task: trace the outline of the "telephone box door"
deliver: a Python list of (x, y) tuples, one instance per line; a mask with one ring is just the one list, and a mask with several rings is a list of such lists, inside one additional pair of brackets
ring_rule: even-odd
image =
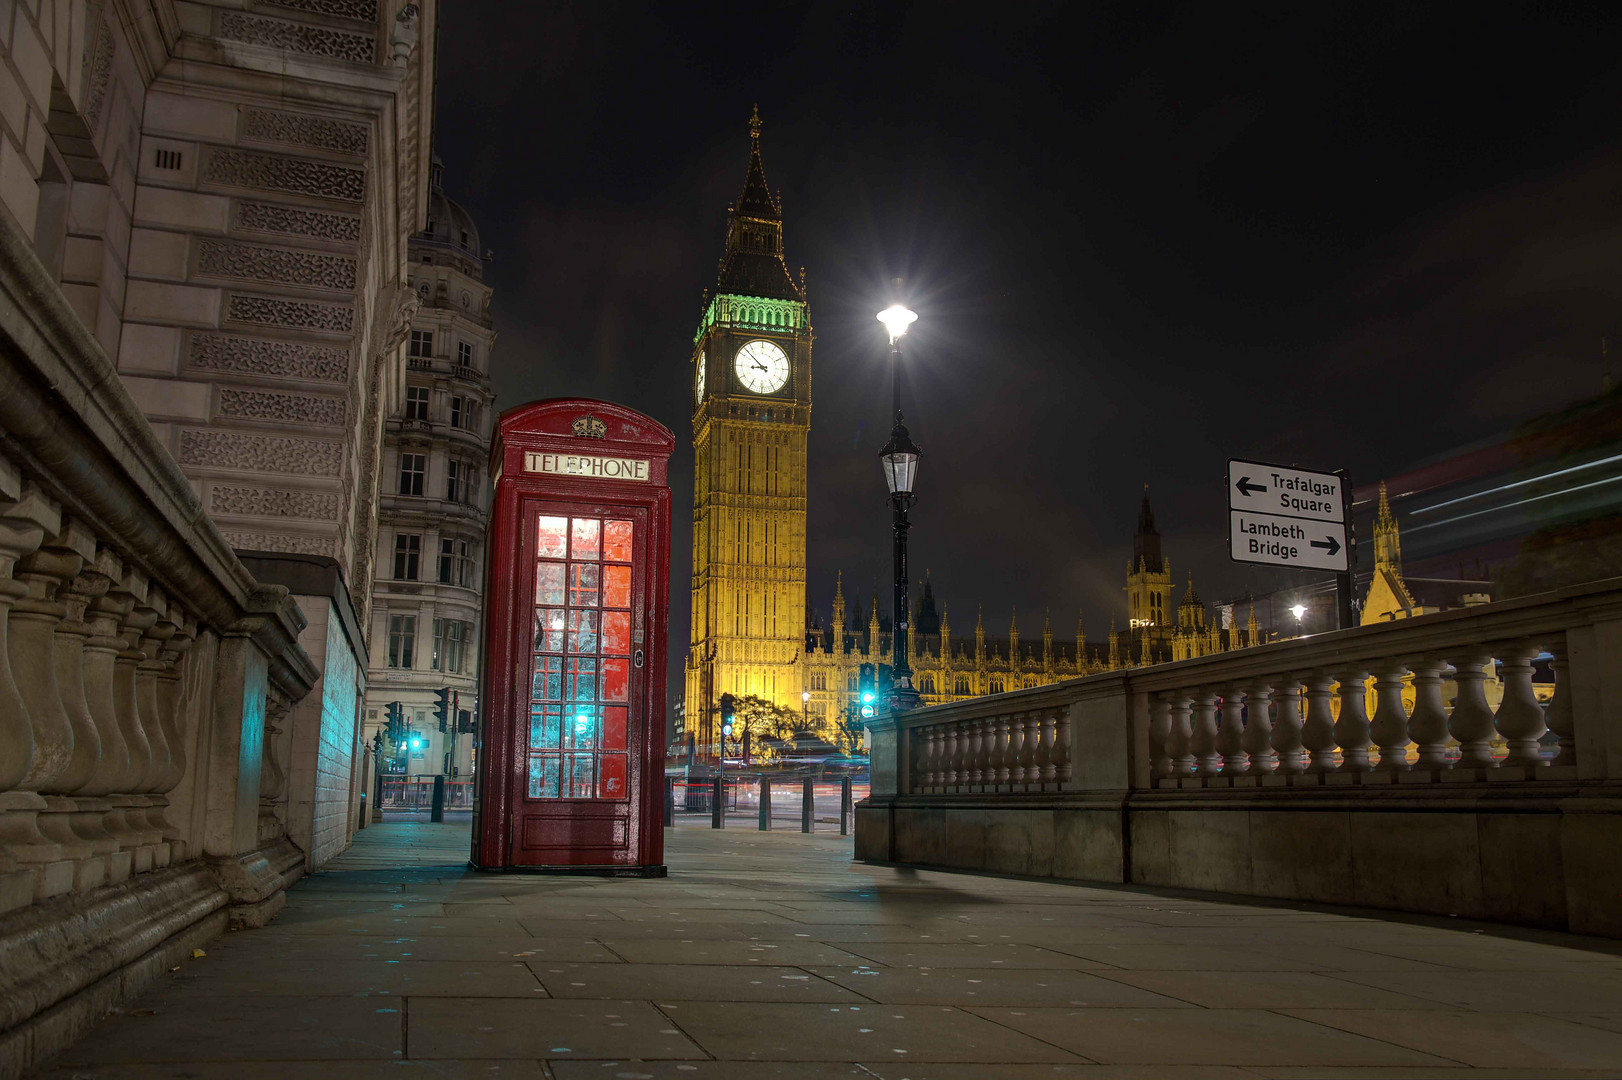
[(530, 553), (526, 609), (533, 632), (524, 678), (518, 679), (513, 714), (528, 717), (528, 725), (514, 725), (514, 760), (524, 763), (520, 782), (513, 787), (512, 865), (585, 866), (637, 865), (640, 861), (645, 755), (636, 751), (645, 744), (649, 711), (642, 668), (656, 659), (648, 656), (649, 510), (644, 506), (523, 499), (523, 551)]

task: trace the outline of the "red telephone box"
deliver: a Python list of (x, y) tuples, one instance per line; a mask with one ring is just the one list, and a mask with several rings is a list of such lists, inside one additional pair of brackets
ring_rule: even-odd
[(492, 451), (494, 494), (488, 539), (472, 864), (484, 868), (662, 875), (662, 797), (670, 508), (667, 463), (675, 443), (671, 432), (653, 419), (612, 403), (581, 399), (553, 399), (515, 407), (500, 417)]

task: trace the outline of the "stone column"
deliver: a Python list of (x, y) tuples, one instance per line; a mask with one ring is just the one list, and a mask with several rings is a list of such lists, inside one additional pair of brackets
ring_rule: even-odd
[(1415, 705), (1407, 724), (1408, 735), (1417, 747), (1417, 767), (1428, 770), (1449, 768), (1451, 764), (1449, 749), (1449, 719), (1442, 695), (1441, 686), (1447, 666), (1443, 660), (1432, 658), (1417, 658), (1410, 661), (1415, 689)]
[(1337, 764), (1335, 754), (1336, 748), (1332, 702), (1335, 677), (1325, 672), (1312, 672), (1305, 676), (1307, 712), (1303, 723), (1301, 741), (1309, 756), (1308, 773), (1325, 773), (1335, 771)]
[(1223, 690), (1222, 719), (1216, 742), (1222, 758), (1222, 774), (1230, 776), (1246, 774), (1250, 766), (1249, 758), (1244, 748), (1245, 707), (1242, 688), (1230, 686)]
[(1487, 676), (1484, 667), (1492, 661), (1490, 656), (1482, 652), (1466, 653), (1455, 661), (1455, 680), (1458, 690), (1453, 711), (1449, 720), (1449, 731), (1459, 744), (1458, 768), (1493, 767), (1491, 740), (1496, 731), (1491, 710), (1486, 701), (1484, 683)]
[(206, 765), (210, 779), (206, 792), (206, 823), (202, 842), (205, 855), (225, 858), (254, 850), (258, 842), (259, 788), (268, 678), (268, 662), (251, 637), (239, 632), (223, 637), (219, 645), (213, 699), (214, 715), (211, 722)]
[(1408, 719), (1403, 702), (1404, 677), (1409, 671), (1407, 664), (1400, 660), (1390, 660), (1378, 666), (1374, 687), (1376, 695), (1376, 711), (1370, 722), (1370, 734), (1379, 750), (1380, 758), (1377, 769), (1384, 772), (1399, 772), (1411, 769), (1406, 754), (1410, 741)]
[(1339, 716), (1333, 727), (1333, 733), (1342, 753), (1342, 763), (1337, 771), (1345, 773), (1360, 773), (1372, 770), (1369, 760), (1370, 734), (1366, 703), (1367, 673), (1361, 666), (1354, 666), (1338, 672), (1340, 708)]
[(1302, 744), (1301, 687), (1299, 676), (1288, 674), (1276, 679), (1277, 687), (1273, 696), (1274, 720), (1270, 744), (1277, 755), (1276, 773), (1283, 775), (1299, 775), (1305, 771), (1306, 762)]
[(1215, 776), (1221, 772), (1222, 761), (1217, 748), (1218, 734), (1216, 721), (1218, 692), (1213, 688), (1200, 688), (1193, 698), (1191, 747), (1198, 774), (1206, 776)]
[(1247, 713), (1243, 743), (1249, 759), (1251, 774), (1270, 775), (1277, 769), (1278, 760), (1272, 749), (1272, 725), (1269, 710), (1272, 687), (1266, 680), (1250, 684), (1246, 689), (1246, 701)]
[(1540, 740), (1547, 730), (1543, 708), (1536, 698), (1532, 683), (1533, 663), (1540, 650), (1528, 642), (1505, 643), (1497, 650), (1502, 660), (1503, 697), (1495, 719), (1496, 729), (1507, 745), (1506, 766), (1542, 767), (1545, 763), (1540, 752)]

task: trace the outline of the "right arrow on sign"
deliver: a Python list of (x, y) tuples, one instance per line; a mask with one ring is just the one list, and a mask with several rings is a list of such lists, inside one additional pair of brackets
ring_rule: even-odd
[(1326, 548), (1330, 556), (1334, 556), (1340, 551), (1341, 544), (1332, 536), (1323, 541), (1311, 541), (1310, 546), (1317, 548)]
[(1242, 496), (1247, 496), (1268, 490), (1266, 485), (1253, 483), (1248, 476), (1243, 476), (1237, 482), (1236, 487)]

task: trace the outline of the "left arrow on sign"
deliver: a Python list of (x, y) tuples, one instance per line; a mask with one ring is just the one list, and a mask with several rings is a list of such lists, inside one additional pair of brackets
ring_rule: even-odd
[(1267, 491), (1268, 489), (1266, 485), (1257, 484), (1252, 482), (1248, 476), (1244, 476), (1239, 479), (1235, 486), (1242, 496), (1249, 496), (1253, 494)]

